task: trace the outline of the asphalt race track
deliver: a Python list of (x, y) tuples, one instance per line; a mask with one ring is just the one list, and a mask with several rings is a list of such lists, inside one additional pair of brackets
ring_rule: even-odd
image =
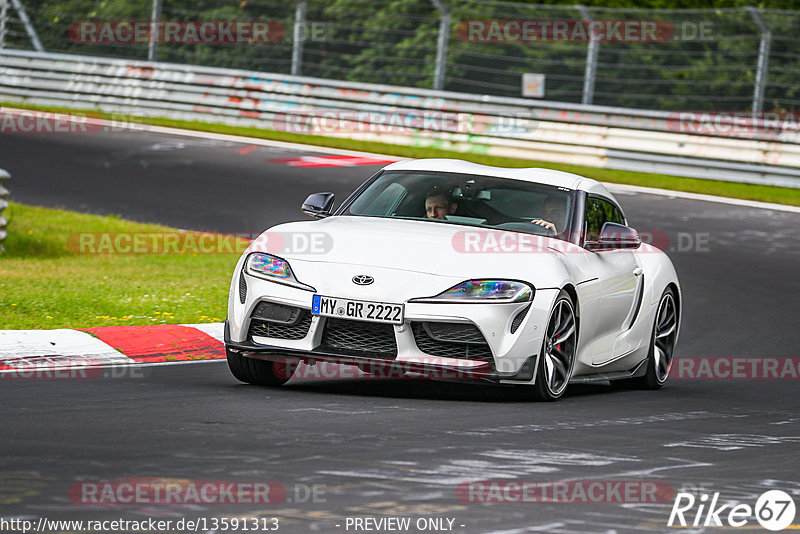
[[(281, 532), (356, 532), (352, 518), (411, 517), (411, 532), (650, 532), (683, 531), (666, 527), (674, 497), (667, 496), (654, 503), (480, 503), (456, 493), (460, 483), (472, 481), (651, 481), (699, 496), (719, 492), (719, 502), (736, 501), (753, 506), (764, 490), (782, 489), (800, 504), (800, 398), (797, 379), (675, 379), (659, 392), (618, 390), (605, 386), (573, 386), (559, 403), (532, 403), (523, 389), (409, 380), (318, 380), (294, 382), (276, 389), (240, 385), (221, 361), (138, 369), (120, 377), (91, 380), (3, 380), (0, 384), (0, 514), (3, 518), (94, 519), (279, 518)], [(311, 192), (331, 190), (339, 200), (380, 166), (298, 168), (270, 161), (313, 153), (151, 133), (117, 132), (103, 135), (4, 135), (0, 140), (0, 166), (12, 172), (11, 199), (23, 203), (54, 206), (200, 230), (253, 233), (279, 222), (302, 218), (298, 204)], [(798, 358), (800, 214), (643, 194), (617, 194), (633, 227), (667, 238), (682, 285), (685, 306), (678, 357)], [(87, 504), (74, 495), (75, 484), (148, 478), (183, 481), (274, 482), (288, 489), (285, 501), (265, 504)], [(754, 518), (736, 532), (763, 531)], [(443, 520), (416, 529), (416, 519)], [(716, 529), (702, 526), (684, 531), (702, 532)]]

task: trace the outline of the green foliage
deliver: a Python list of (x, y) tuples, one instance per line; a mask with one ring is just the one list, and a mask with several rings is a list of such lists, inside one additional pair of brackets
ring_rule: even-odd
[[(701, 6), (690, 0), (592, 0), (584, 2), (594, 20), (655, 20), (675, 29), (681, 39), (652, 42), (600, 42), (594, 98), (594, 104), (666, 110), (748, 110), (752, 104), (761, 33), (745, 7), (753, 5), (765, 9), (763, 15), (772, 33), (764, 111), (783, 111), (800, 109), (800, 37), (800, 0), (716, 0)], [(430, 0), (308, 0), (302, 72), (306, 76), (429, 88), (433, 84), (440, 14)], [(520, 96), (522, 73), (545, 73), (547, 100), (581, 102), (587, 51), (587, 42), (478, 42), (465, 39), (458, 33), (464, 21), (570, 19), (581, 18), (573, 4), (544, 0), (517, 3), (476, 0), (445, 0), (451, 15), (451, 35), (448, 44), (445, 90), (506, 96)], [(259, 20), (282, 24), (286, 37), (275, 43), (205, 44), (158, 44), (157, 60), (287, 74), (291, 71), (295, 1), (270, 0), (163, 0), (162, 20), (194, 21)], [(25, 4), (47, 50), (143, 59), (147, 57), (148, 44), (88, 45), (67, 38), (68, 25), (81, 20), (149, 20), (151, 2), (139, 0), (26, 0)], [(26, 47), (26, 34), (17, 28), (8, 35), (11, 46)], [(708, 32), (690, 37), (701, 24)]]
[(238, 258), (238, 253), (203, 254), (181, 253), (160, 254), (80, 253), (75, 237), (82, 233), (149, 234), (179, 231), (160, 226), (130, 222), (116, 217), (104, 217), (23, 205), (12, 202), (6, 213), (8, 218), (8, 236), (4, 243), (6, 250), (0, 256), (0, 326), (5, 329), (25, 329), (147, 324), (163, 324), (217, 322), (224, 320), (231, 273)]

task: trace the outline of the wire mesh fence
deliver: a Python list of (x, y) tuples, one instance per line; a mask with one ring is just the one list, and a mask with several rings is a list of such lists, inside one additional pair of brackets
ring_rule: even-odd
[[(223, 67), (502, 96), (523, 97), (523, 74), (544, 74), (543, 97), (548, 100), (661, 110), (756, 110), (784, 112), (800, 110), (800, 11), (743, 8), (674, 10), (587, 7), (476, 0), (154, 0), (131, 0), (0, 0), (0, 46), (22, 49), (35, 48), (34, 34), (44, 50)], [(224, 22), (248, 23), (251, 31), (225, 39)], [(187, 28), (197, 32), (202, 22), (214, 22), (213, 39), (187, 35)], [(264, 23), (268, 37), (252, 30), (255, 22)], [(127, 30), (136, 23), (155, 32)], [(148, 26), (155, 12), (161, 26)], [(177, 28), (172, 37), (164, 26), (171, 23)], [(437, 57), (441, 79), (437, 85)]]

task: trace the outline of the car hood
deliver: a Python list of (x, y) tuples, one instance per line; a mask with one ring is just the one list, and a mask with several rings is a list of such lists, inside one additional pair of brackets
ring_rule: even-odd
[[(288, 223), (271, 228), (251, 244), (249, 251), (267, 252), (288, 259), (293, 267), (302, 263), (333, 264), (383, 268), (465, 279), (487, 277), (530, 278), (521, 274), (550, 264), (563, 254), (558, 247), (563, 248), (563, 241), (513, 232), (494, 231), (460, 225), (425, 221), (346, 216), (334, 216), (322, 220)], [(526, 240), (524, 247), (515, 245), (521, 237)]]

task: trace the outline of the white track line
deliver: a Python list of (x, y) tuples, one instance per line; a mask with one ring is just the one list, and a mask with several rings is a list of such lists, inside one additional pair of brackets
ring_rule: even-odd
[[(214, 361), (223, 361), (225, 359), (181, 360), (162, 362), (137, 362), (99, 339), (86, 332), (70, 329), (54, 329), (52, 330), (0, 330), (0, 363), (13, 368), (5, 370), (0, 369), (0, 374), (9, 373), (17, 373), (34, 368), (49, 370), (76, 368), (87, 369), (113, 367), (167, 365), (174, 365)], [(223, 343), (224, 322), (181, 325), (193, 328)]]
[(71, 329), (55, 329), (51, 330), (0, 330), (0, 361), (9, 364), (17, 360), (33, 357), (38, 358), (89, 358), (96, 359), (109, 364), (131, 362), (129, 358), (104, 342), (94, 337), (88, 333)]
[(143, 367), (164, 366), (207, 363), (226, 362), (226, 358), (217, 358), (215, 359), (182, 360), (158, 362), (136, 362), (114, 366), (115, 368), (122, 367), (134, 367), (139, 366)]
[(126, 129), (171, 135), (179, 135), (214, 140), (226, 141), (246, 144), (288, 149), (307, 152), (313, 152), (340, 155), (347, 155), (359, 157), (376, 157), (393, 161), (410, 159), (393, 155), (388, 155), (342, 149), (312, 145), (241, 136), (165, 127), (134, 124), (125, 127)]
[(203, 323), (199, 324), (180, 324), (186, 327), (194, 328), (223, 343), (224, 343), (224, 323)]
[(86, 364), (86, 360), (78, 360), (58, 362), (50, 362), (46, 364), (38, 363), (29, 364), (18, 368), (6, 369), (0, 369), (0, 375), (7, 374), (37, 374), (45, 375), (49, 372), (62, 371), (66, 370), (85, 371), (99, 369), (104, 369), (138, 368), (142, 369), (157, 366), (167, 366), (191, 364), (210, 363), (227, 362), (223, 357), (216, 359), (188, 360), (182, 360), (159, 362), (140, 362), (132, 360), (126, 362), (118, 363)]

